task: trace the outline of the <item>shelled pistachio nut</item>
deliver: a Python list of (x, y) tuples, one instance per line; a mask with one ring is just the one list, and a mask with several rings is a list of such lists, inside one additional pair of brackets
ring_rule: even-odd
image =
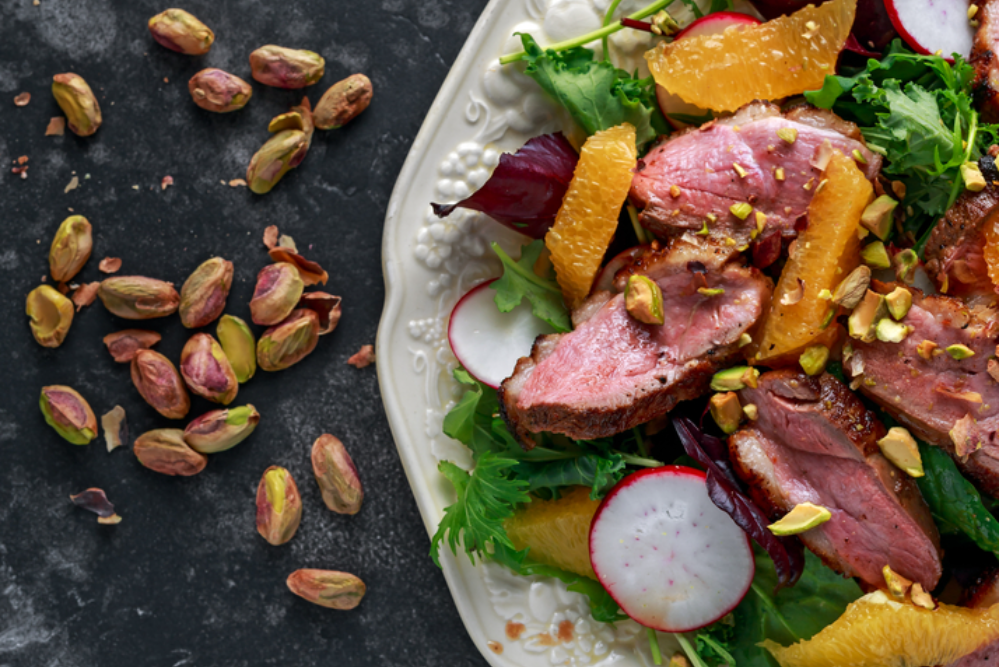
[(152, 350), (144, 349), (137, 352), (132, 360), (130, 370), (133, 383), (146, 402), (163, 416), (172, 419), (183, 419), (190, 409), (190, 400), (180, 375), (174, 365), (164, 356)]
[(202, 263), (188, 278), (180, 290), (178, 311), (183, 326), (187, 328), (199, 328), (207, 325), (219, 317), (223, 312), (231, 286), (233, 275), (233, 263), (219, 257), (214, 257)]
[(185, 441), (183, 431), (179, 429), (156, 429), (143, 434), (134, 442), (133, 451), (141, 465), (157, 472), (168, 475), (190, 476), (201, 472), (207, 464), (207, 457), (191, 448)]
[(98, 102), (90, 87), (84, 79), (75, 73), (62, 73), (53, 76), (52, 93), (57, 103), (65, 115), (67, 124), (72, 131), (79, 136), (92, 136), (102, 124), (102, 113)]
[(42, 388), (39, 403), (44, 419), (59, 435), (72, 444), (85, 445), (97, 437), (98, 430), (96, 417), (87, 401), (76, 391), (68, 386), (58, 385), (51, 385)]
[(254, 292), (250, 302), (250, 309), (253, 322), (260, 325), (275, 325), (284, 320), (296, 307), (302, 295), (304, 284), (297, 268), (290, 263), (280, 262), (263, 267), (258, 274)]
[(196, 451), (205, 454), (216, 453), (230, 449), (244, 440), (253, 432), (259, 422), (260, 416), (253, 405), (249, 404), (245, 406), (212, 411), (201, 416), (190, 423), (184, 430), (185, 441)]
[(239, 385), (235, 374), (221, 346), (210, 334), (198, 333), (191, 337), (183, 348), (180, 359), (180, 370), (187, 386), (192, 392), (210, 401), (227, 405), (235, 399)]
[(188, 55), (203, 55), (209, 51), (214, 41), (215, 36), (212, 30), (190, 13), (180, 9), (172, 8), (164, 11), (150, 18), (148, 22), (148, 27), (152, 36), (156, 42), (168, 49)]
[(264, 473), (258, 486), (256, 501), (256, 524), (259, 534), (271, 544), (276, 546), (288, 542), (294, 535), (300, 523), (302, 510), (301, 498), (293, 478), (287, 470), (278, 466), (271, 466)]
[(195, 74), (188, 82), (188, 89), (194, 103), (201, 108), (211, 112), (226, 113), (241, 109), (248, 103), (252, 96), (252, 87), (241, 78), (217, 68), (207, 68)]
[(262, 84), (285, 89), (298, 89), (314, 84), (323, 76), (325, 69), (325, 60), (317, 53), (306, 50), (293, 49), (272, 45), (266, 45), (251, 52), (249, 59), (253, 78)]
[(220, 318), (216, 330), (217, 338), (240, 384), (245, 383), (256, 373), (256, 343), (252, 332), (247, 324), (240, 318), (230, 315), (225, 315)]
[(136, 276), (113, 276), (102, 281), (97, 294), (108, 311), (125, 319), (141, 320), (168, 316), (177, 310), (180, 298), (172, 283), (154, 279)]
[(50, 248), (49, 257), (50, 273), (53, 279), (58, 282), (68, 282), (80, 271), (91, 255), (93, 245), (92, 234), (92, 226), (84, 216), (78, 215), (73, 215), (66, 218), (60, 225), (53, 238)]
[(319, 331), (319, 318), (314, 311), (306, 309), (296, 309), (283, 322), (266, 330), (259, 340), (257, 346), (257, 362), (259, 367), (266, 371), (276, 371), (285, 369), (299, 362), (314, 350), (318, 341)]
[(365, 584), (355, 575), (344, 572), (314, 569), (300, 569), (289, 575), (286, 582), (290, 591), (308, 601), (318, 605), (337, 610), (351, 610), (359, 604), (366, 592)]
[(74, 315), (74, 307), (71, 300), (49, 285), (40, 285), (29, 293), (26, 300), (26, 313), (30, 319), (29, 326), (36, 341), (42, 346), (53, 348), (60, 346), (64, 340), (71, 326)]
[(305, 157), (309, 144), (309, 137), (302, 130), (288, 129), (279, 132), (271, 137), (253, 156), (247, 170), (246, 180), (251, 191), (257, 194), (264, 194), (270, 191), (288, 171), (300, 164)]
[(327, 90), (318, 102), (314, 112), (314, 121), (317, 128), (324, 130), (339, 128), (355, 118), (369, 106), (373, 93), (371, 81), (364, 74), (358, 73), (336, 83)]
[(314, 443), (311, 453), (311, 460), (316, 481), (320, 489), (324, 503), (332, 511), (343, 514), (356, 514), (360, 509), (363, 498), (363, 488), (352, 459), (341, 441), (330, 434), (323, 434)]

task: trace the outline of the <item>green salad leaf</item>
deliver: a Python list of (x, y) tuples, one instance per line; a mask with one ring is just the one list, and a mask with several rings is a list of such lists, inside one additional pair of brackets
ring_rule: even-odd
[(495, 302), (501, 312), (509, 312), (519, 305), (526, 297), (531, 305), (533, 314), (547, 323), (559, 332), (569, 332), (572, 327), (569, 312), (566, 306), (559, 286), (555, 280), (539, 277), (534, 270), (534, 265), (545, 246), (543, 240), (537, 240), (523, 247), (520, 259), (515, 262), (496, 242), (492, 243), (492, 248), (503, 264), (503, 275), (491, 284), (490, 288), (496, 291)]
[(618, 605), (598, 581), (551, 566), (535, 562), (530, 559), (530, 552), (526, 550), (508, 555), (502, 562), (519, 574), (525, 576), (536, 575), (555, 578), (567, 584), (567, 589), (587, 596), (593, 618), (598, 622), (613, 623), (627, 618)]
[(591, 499), (595, 500), (602, 497), (626, 474), (624, 457), (617, 453), (587, 453), (576, 457), (546, 462), (521, 462), (515, 466), (514, 471), (518, 478), (528, 480), (530, 492), (546, 491), (548, 495), (557, 496), (559, 488), (569, 486), (591, 486)]
[(915, 479), (941, 533), (965, 533), (979, 548), (1000, 556), (1000, 546), (998, 542), (998, 522), (984, 505), (978, 491), (959, 471), (951, 457), (941, 449), (921, 442), (920, 449), (925, 475)]

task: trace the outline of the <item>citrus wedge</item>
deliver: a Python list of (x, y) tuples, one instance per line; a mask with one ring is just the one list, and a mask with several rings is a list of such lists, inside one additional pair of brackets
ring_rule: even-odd
[(656, 83), (690, 104), (718, 111), (733, 111), (755, 99), (774, 100), (822, 87), (826, 75), (835, 73), (837, 58), (846, 41), (854, 20), (857, 0), (832, 0), (817, 7), (809, 5), (794, 13), (756, 26), (731, 26), (719, 35), (694, 36), (669, 43), (660, 43), (645, 56)]
[(587, 297), (618, 224), (619, 215), (629, 190), (636, 161), (635, 129), (627, 123), (594, 133), (584, 144), (573, 177), (553, 225), (545, 238), (546, 247), (551, 251), (551, 260), (565, 299), (570, 308), (576, 308)]
[(832, 307), (830, 301), (819, 296), (824, 289), (833, 292), (839, 283), (859, 262), (859, 240), (857, 232), (861, 215), (873, 197), (873, 187), (852, 159), (836, 151), (832, 156), (824, 174), (825, 185), (819, 189), (808, 207), (808, 226), (797, 238), (772, 296), (771, 308), (760, 334), (754, 359), (765, 364), (783, 357), (798, 356), (808, 346), (822, 339), (832, 325), (824, 327)]
[(770, 640), (761, 643), (783, 667), (914, 667), (948, 664), (974, 651), (987, 642), (996, 640), (998, 633), (998, 604), (980, 610), (941, 604), (933, 611), (890, 599), (884, 592), (879, 591), (865, 596), (850, 604), (841, 617), (812, 638), (784, 648)]
[(582, 486), (564, 490), (561, 498), (554, 500), (544, 500), (536, 499), (515, 513), (505, 524), (506, 531), (516, 549), (530, 548), (529, 557), (533, 560), (584, 576), (596, 579), (590, 559), (588, 542), (591, 522), (601, 501), (589, 499), (590, 489)]

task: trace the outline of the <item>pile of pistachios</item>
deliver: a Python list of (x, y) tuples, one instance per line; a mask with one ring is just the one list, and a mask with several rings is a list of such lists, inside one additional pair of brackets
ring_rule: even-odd
[[(259, 368), (269, 372), (284, 370), (305, 359), (317, 346), (319, 337), (335, 330), (341, 315), (341, 297), (304, 288), (327, 283), (328, 274), (320, 265), (300, 255), (291, 237), (279, 235), (274, 225), (263, 232), (271, 263), (260, 270), (250, 305), (252, 323), (266, 327), (258, 340), (244, 320), (224, 313), (233, 277), (233, 263), (218, 256), (204, 261), (184, 282), (179, 293), (170, 282), (142, 276), (110, 276), (99, 282), (71, 284), (93, 253), (92, 224), (82, 215), (72, 215), (60, 224), (49, 251), (50, 273), (56, 285), (42, 284), (27, 295), (26, 310), (34, 338), (43, 347), (60, 347), (69, 332), (75, 312), (99, 299), (110, 313), (127, 320), (145, 320), (178, 314), (185, 329), (200, 329), (217, 321), (215, 334), (196, 332), (183, 347), (178, 364), (152, 349), (162, 338), (155, 331), (127, 329), (107, 335), (103, 341), (115, 363), (129, 363), (132, 383), (143, 399), (166, 419), (185, 420), (191, 407), (189, 392), (224, 406), (193, 419), (185, 428), (161, 428), (142, 433), (134, 442), (133, 453), (143, 466), (166, 475), (194, 476), (206, 467), (209, 455), (235, 447), (252, 433), (261, 419), (254, 405), (232, 406), (241, 384), (248, 382)], [(308, 99), (269, 122), (271, 137), (250, 161), (245, 180), (254, 193), (264, 194), (305, 157), (315, 131), (342, 127), (368, 107), (373, 93), (369, 79), (357, 73), (327, 89), (314, 111)], [(314, 442), (310, 461), (325, 504), (333, 512), (352, 515), (359, 512), (364, 493), (354, 463), (340, 439), (326, 433)], [(282, 545), (294, 537), (301, 520), (302, 501), (289, 470), (273, 465), (262, 474), (256, 497), (256, 528), (271, 545)], [(251, 76), (261, 84), (294, 90), (315, 84), (324, 75), (325, 61), (318, 53), (267, 45), (250, 53)], [(70, 386), (52, 385), (41, 389), (40, 406), (45, 421), (71, 444), (86, 445), (98, 437), (97, 419), (87, 400)], [(337, 609), (354, 609), (365, 593), (365, 584), (351, 573), (304, 569), (293, 572), (286, 581), (290, 591), (316, 604)], [(160, 45), (180, 53), (199, 56), (211, 50), (215, 33), (190, 13), (170, 8), (148, 20), (149, 31)], [(87, 81), (72, 72), (53, 76), (52, 92), (71, 130), (79, 136), (92, 136), (102, 124), (101, 108)], [(220, 69), (205, 69), (192, 76), (187, 87), (196, 106), (224, 114), (243, 108), (253, 96), (249, 83)], [(99, 523), (114, 524), (122, 521), (102, 489), (92, 488), (70, 497), (73, 503), (97, 514)], [(129, 441), (124, 409), (118, 406), (101, 417), (108, 452)], [(373, 354), (366, 350), (364, 362), (351, 362), (360, 368), (370, 362)]]

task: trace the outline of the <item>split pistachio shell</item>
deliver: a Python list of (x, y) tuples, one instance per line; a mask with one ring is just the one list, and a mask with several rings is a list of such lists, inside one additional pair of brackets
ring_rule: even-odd
[(146, 402), (164, 416), (170, 419), (183, 419), (190, 409), (190, 400), (181, 377), (176, 368), (166, 357), (152, 350), (139, 350), (131, 362), (131, 377), (135, 386)]
[(87, 401), (76, 391), (68, 386), (58, 385), (42, 387), (39, 403), (44, 419), (59, 435), (72, 444), (85, 445), (97, 437), (98, 430), (96, 417)]
[(114, 314), (125, 319), (141, 320), (167, 316), (177, 311), (180, 299), (172, 283), (154, 279), (136, 276), (115, 276), (103, 280), (98, 290), (98, 296), (106, 308)]
[(311, 460), (315, 477), (325, 504), (332, 511), (343, 514), (356, 514), (360, 509), (364, 495), (362, 486), (352, 459), (341, 441), (330, 434), (323, 434), (314, 443), (311, 454)]
[(260, 368), (266, 371), (276, 371), (285, 369), (299, 362), (314, 350), (318, 341), (319, 331), (319, 319), (314, 311), (306, 309), (297, 309), (292, 312), (286, 320), (264, 332), (257, 344), (257, 362)]
[(219, 317), (225, 308), (233, 277), (233, 263), (219, 257), (213, 257), (198, 266), (181, 287), (179, 299), (179, 313), (182, 324), (188, 328), (199, 328), (207, 325)]
[(247, 324), (240, 318), (230, 315), (225, 315), (219, 320), (216, 330), (218, 340), (234, 372), (239, 383), (245, 383), (256, 373), (256, 361), (255, 340), (253, 334)]
[(371, 81), (364, 74), (358, 73), (336, 83), (327, 90), (318, 103), (314, 112), (314, 121), (317, 128), (324, 130), (339, 128), (355, 118), (369, 106), (373, 93)]
[(252, 96), (252, 88), (246, 81), (221, 69), (209, 68), (196, 73), (188, 82), (189, 92), (195, 104), (204, 110), (220, 113), (226, 113), (242, 109), (249, 101)]
[(262, 84), (287, 89), (298, 89), (314, 84), (323, 76), (325, 69), (325, 60), (317, 53), (306, 50), (291, 49), (274, 45), (266, 45), (257, 49), (250, 54), (250, 65), (253, 78)]
[(253, 405), (249, 405), (209, 412), (191, 422), (184, 430), (185, 441), (196, 451), (205, 454), (216, 453), (230, 449), (244, 440), (253, 432), (259, 422), (260, 416)]
[(322, 292), (309, 292), (303, 294), (298, 304), (298, 308), (306, 308), (314, 311), (318, 314), (320, 328), (319, 335), (324, 335), (332, 332), (336, 327), (342, 314), (341, 303), (341, 297), (332, 295)]
[(31, 319), (29, 325), (36, 341), (42, 346), (53, 348), (60, 346), (68, 333), (74, 317), (74, 308), (71, 300), (49, 285), (41, 285), (29, 293), (26, 302), (26, 313)]
[(91, 89), (85, 80), (75, 73), (63, 73), (53, 76), (52, 93), (57, 103), (65, 115), (67, 123), (71, 130), (79, 136), (89, 136), (94, 134), (102, 123), (102, 116), (99, 104)]
[(264, 325), (274, 325), (283, 321), (296, 307), (302, 295), (304, 284), (297, 268), (289, 263), (282, 262), (266, 266), (259, 272), (253, 296), (250, 302), (251, 317), (255, 324)]
[(300, 523), (302, 510), (301, 498), (293, 478), (287, 470), (278, 466), (271, 466), (264, 473), (258, 487), (256, 499), (256, 523), (259, 534), (271, 544), (276, 546), (288, 542), (294, 535)]
[(869, 286), (872, 273), (869, 267), (862, 264), (850, 272), (847, 277), (842, 280), (835, 289), (832, 295), (832, 303), (848, 309), (853, 309), (862, 301)]
[(279, 131), (271, 137), (252, 158), (247, 170), (246, 179), (250, 190), (257, 194), (267, 194), (287, 172), (302, 162), (308, 149), (309, 139), (304, 131), (292, 129)]
[(351, 610), (359, 604), (366, 592), (365, 584), (355, 575), (344, 572), (314, 569), (300, 569), (289, 575), (286, 582), (290, 591), (308, 601), (324, 607), (340, 610)]
[(84, 216), (74, 215), (65, 219), (60, 225), (54, 237), (50, 247), (49, 258), (50, 272), (53, 279), (58, 282), (68, 282), (80, 271), (91, 255), (93, 245), (92, 236), (92, 226)]
[(171, 50), (188, 55), (202, 55), (208, 53), (214, 41), (215, 36), (212, 30), (190, 13), (180, 9), (172, 8), (164, 11), (149, 19), (148, 27), (152, 36), (157, 43)]
[(182, 350), (180, 364), (180, 371), (189, 389), (194, 393), (211, 401), (227, 405), (235, 399), (239, 385), (235, 374), (221, 346), (210, 334), (198, 333), (191, 337)]
[(183, 431), (179, 429), (157, 429), (142, 434), (134, 443), (133, 452), (143, 466), (160, 473), (168, 475), (190, 476), (201, 472), (207, 464), (207, 457), (191, 448), (185, 441)]
[(128, 436), (128, 428), (125, 410), (120, 405), (116, 405), (112, 410), (102, 415), (101, 422), (101, 426), (104, 432), (107, 451), (110, 452), (123, 445), (127, 445), (129, 441)]

